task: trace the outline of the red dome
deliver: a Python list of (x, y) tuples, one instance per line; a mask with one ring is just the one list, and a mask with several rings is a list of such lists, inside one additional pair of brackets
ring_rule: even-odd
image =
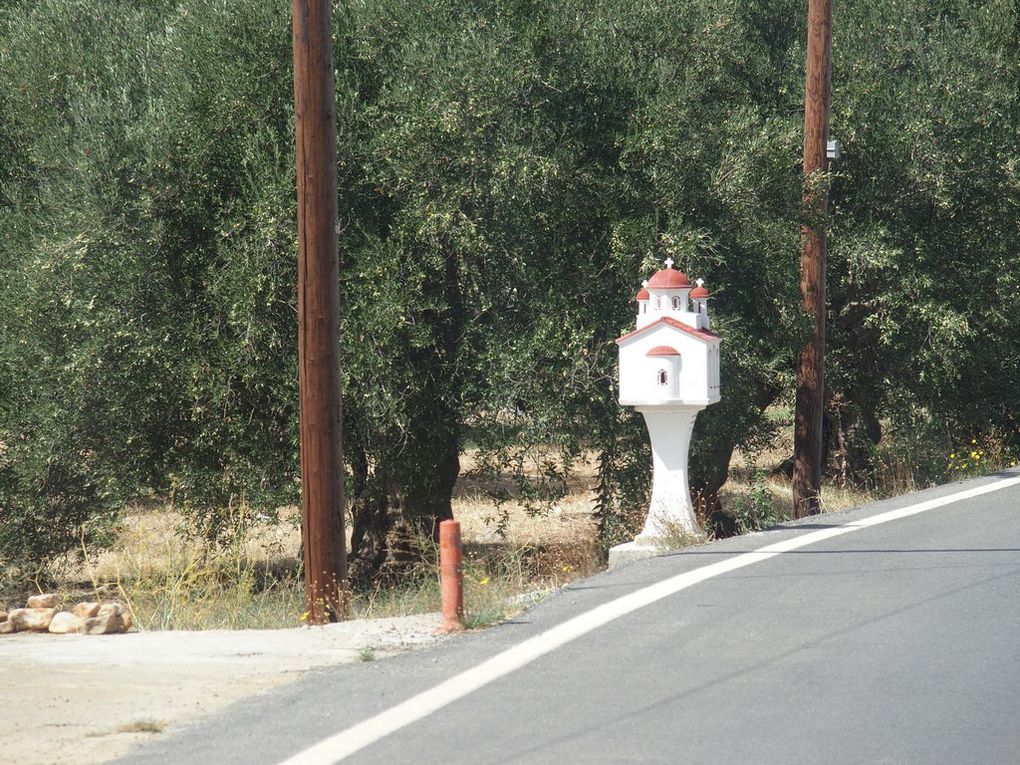
[(646, 289), (642, 288), (638, 292), (635, 297), (635, 300), (641, 301), (642, 300), (650, 300), (650, 295)]
[(661, 345), (653, 348), (645, 355), (648, 356), (680, 356), (681, 354), (676, 349), (669, 346)]
[(688, 278), (684, 273), (674, 269), (671, 267), (660, 270), (653, 275), (647, 284), (647, 288), (666, 289), (679, 289), (691, 287), (691, 283)]
[(709, 291), (702, 286), (698, 286), (690, 293), (690, 297), (694, 299), (704, 299), (709, 297), (710, 295)]

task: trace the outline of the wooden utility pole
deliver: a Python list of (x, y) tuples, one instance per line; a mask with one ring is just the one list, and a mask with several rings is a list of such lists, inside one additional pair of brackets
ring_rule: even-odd
[(339, 280), (337, 242), (337, 196), (335, 98), (331, 43), (330, 0), (293, 0), (293, 34), (297, 183), (300, 440), (302, 480), (303, 539), (307, 621), (318, 624), (343, 618), (346, 573), (341, 426), (339, 343)]
[(803, 165), (804, 185), (803, 203), (805, 222), (802, 228), (801, 283), (802, 307), (814, 318), (815, 324), (811, 337), (800, 353), (797, 374), (793, 487), (794, 516), (799, 518), (821, 512), (819, 496), (822, 476), (826, 286), (826, 241), (825, 218), (827, 207), (827, 183), (819, 176), (827, 170), (827, 145), (829, 125), (832, 21), (832, 0), (808, 0), (808, 21)]

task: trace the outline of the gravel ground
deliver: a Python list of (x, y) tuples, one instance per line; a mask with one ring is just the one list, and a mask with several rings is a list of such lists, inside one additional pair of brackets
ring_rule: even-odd
[(2, 761), (45, 765), (49, 763), (101, 763), (122, 755), (133, 745), (161, 733), (131, 731), (131, 726), (169, 731), (238, 700), (297, 679), (303, 672), (317, 667), (377, 659), (435, 642), (439, 616), (433, 614), (387, 619), (360, 620), (319, 627), (279, 630), (139, 632), (105, 636), (58, 635), (23, 633), (0, 636), (0, 739), (3, 743)]

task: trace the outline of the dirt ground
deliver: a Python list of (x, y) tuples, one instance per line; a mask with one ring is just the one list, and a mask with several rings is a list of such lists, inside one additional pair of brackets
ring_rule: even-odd
[(352, 621), (328, 626), (278, 630), (224, 630), (141, 632), (104, 636), (62, 635), (22, 633), (0, 636), (0, 736), (3, 745), (2, 761), (45, 765), (72, 762), (101, 764), (124, 754), (135, 744), (174, 729), (244, 698), (297, 679), (303, 672), (321, 666), (371, 660), (435, 642), (439, 615), (429, 614), (396, 618)]

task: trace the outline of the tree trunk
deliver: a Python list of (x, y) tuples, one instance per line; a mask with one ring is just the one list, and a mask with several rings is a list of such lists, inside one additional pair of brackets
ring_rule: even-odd
[(719, 494), (728, 477), (729, 466), (735, 446), (731, 440), (717, 439), (712, 447), (699, 462), (696, 470), (692, 470), (691, 489), (692, 500), (696, 516), (706, 532), (718, 538), (723, 538), (735, 535), (738, 531), (733, 517), (724, 512)]
[(465, 323), (457, 257), (452, 248), (443, 247), (443, 269), (428, 273), (423, 289), (433, 306), (420, 313), (420, 321), (432, 328), (435, 346), (419, 348), (409, 353), (408, 362), (419, 374), (420, 386), (406, 401), (408, 420), (400, 445), (381, 457), (374, 473), (370, 472), (365, 454), (353, 461), (355, 493), (352, 538), (352, 579), (361, 587), (405, 570), (420, 561), (432, 546), (426, 540), (438, 541), (439, 523), (453, 518), (452, 496), (460, 471), (460, 414), (458, 403), (462, 383), (456, 364)]
[[(738, 439), (748, 432), (751, 422), (761, 417), (767, 408), (775, 402), (781, 392), (774, 385), (758, 384), (751, 392), (752, 408), (744, 412), (740, 423), (741, 412), (730, 412), (725, 409), (725, 401), (707, 413), (702, 413), (696, 426), (696, 439), (703, 441), (700, 434), (706, 429), (713, 430), (709, 448), (705, 451), (698, 451), (696, 458), (691, 460), (690, 483), (692, 499), (696, 514), (706, 531), (720, 538), (734, 535), (737, 531), (734, 519), (724, 511), (719, 494), (722, 487), (728, 479), (729, 467)], [(712, 428), (712, 417), (727, 421), (728, 425), (725, 429)]]
[(364, 591), (379, 581), (383, 571), (394, 567), (391, 560), (392, 534), (401, 524), (401, 514), (398, 502), (392, 502), (394, 496), (380, 487), (374, 487), (361, 496), (355, 496), (352, 505), (353, 517), (351, 551), (349, 562), (349, 578), (353, 589)]
[(440, 242), (444, 265), (441, 272), (430, 274), (425, 285), (426, 294), (431, 294), (442, 307), (424, 313), (424, 320), (432, 326), (437, 346), (419, 356), (416, 368), (423, 370), (425, 382), (412, 424), (415, 443), (411, 457), (416, 469), (408, 478), (405, 489), (406, 517), (416, 532), (430, 536), (438, 543), (439, 522), (453, 518), (452, 495), (459, 473), (460, 412), (457, 405), (463, 383), (457, 362), (461, 351), (460, 347), (466, 324), (466, 314), (460, 281), (460, 262), (455, 248), (445, 242)]
[(845, 393), (832, 395), (826, 408), (826, 458), (835, 479), (842, 487), (857, 486), (873, 477), (874, 469), (873, 459), (874, 447), (881, 441), (882, 432), (881, 425), (874, 409), (875, 396), (870, 391), (851, 387)]

